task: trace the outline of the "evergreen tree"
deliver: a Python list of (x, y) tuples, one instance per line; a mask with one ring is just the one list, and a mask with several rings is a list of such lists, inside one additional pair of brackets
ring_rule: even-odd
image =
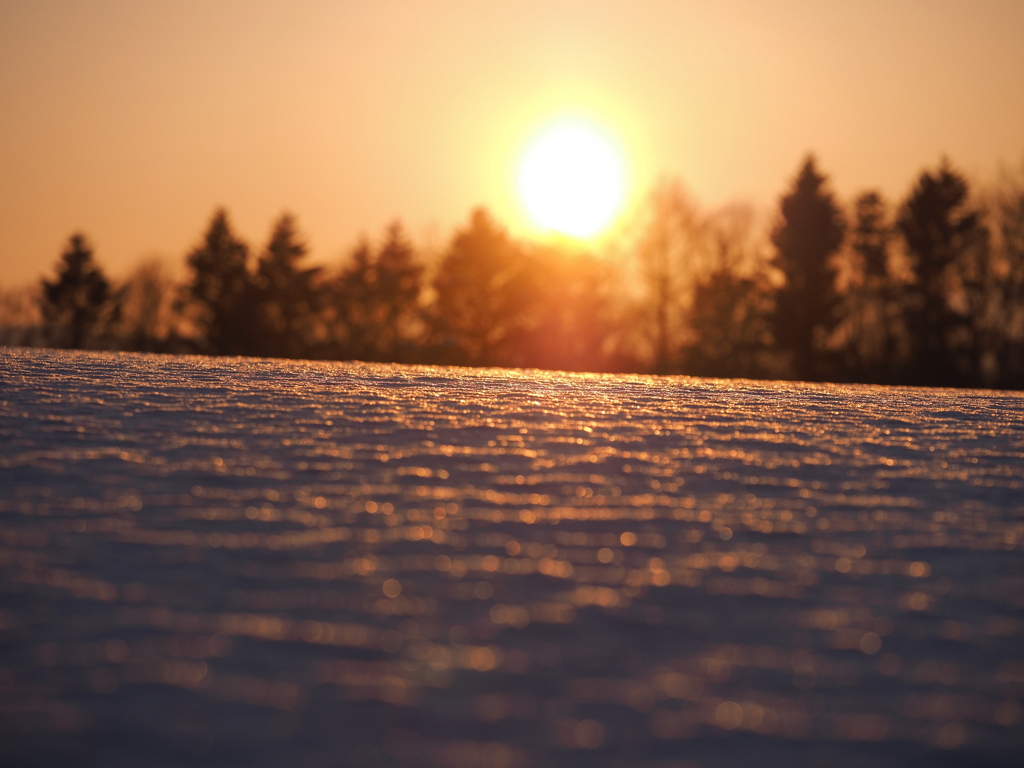
[(859, 196), (855, 202), (853, 226), (851, 232), (848, 285), (842, 312), (847, 356), (846, 366), (850, 375), (857, 380), (877, 382), (891, 381), (896, 372), (901, 336), (899, 326), (901, 287), (890, 267), (890, 254), (893, 229), (884, 199), (877, 192), (869, 191)]
[(342, 357), (370, 361), (407, 362), (415, 357), (413, 346), (419, 337), (420, 311), (419, 300), (422, 288), (423, 267), (416, 259), (416, 254), (398, 222), (390, 226), (380, 250), (375, 254), (369, 244), (364, 242), (357, 247), (337, 281), (335, 307), (337, 316), (338, 352)]
[(785, 282), (777, 293), (772, 325), (777, 347), (789, 356), (793, 375), (804, 380), (819, 379), (828, 373), (823, 358), (828, 337), (836, 323), (837, 296), (832, 258), (843, 242), (844, 224), (842, 215), (826, 185), (826, 179), (818, 171), (813, 157), (808, 157), (797, 176), (792, 189), (780, 202), (781, 217), (771, 237), (777, 253), (773, 264), (782, 272)]
[(343, 359), (374, 360), (376, 356), (375, 341), (376, 315), (375, 262), (370, 244), (364, 240), (355, 248), (335, 284), (334, 312), (337, 318), (333, 324), (335, 338), (335, 355)]
[(378, 344), (380, 352), (395, 362), (408, 361), (421, 322), (421, 314), (419, 301), (422, 288), (423, 266), (417, 262), (414, 250), (399, 223), (395, 222), (388, 229), (385, 241), (379, 252), (376, 263), (376, 288), (380, 298), (380, 317), (378, 327)]
[(987, 235), (978, 212), (969, 205), (967, 182), (944, 161), (935, 173), (923, 172), (899, 213), (897, 228), (905, 244), (914, 278), (909, 290), (906, 321), (913, 346), (910, 380), (914, 383), (955, 385), (969, 381), (977, 372), (973, 336), (965, 292), (976, 278), (968, 273), (974, 268), (969, 262), (985, 258), (981, 251), (987, 244)]
[(53, 346), (76, 349), (85, 347), (117, 320), (120, 308), (120, 295), (113, 290), (110, 283), (93, 259), (93, 251), (84, 235), (77, 233), (71, 236), (57, 269), (57, 280), (43, 280), (41, 307), (46, 338)]
[(528, 334), (538, 295), (526, 257), (521, 250), (482, 208), (472, 212), (468, 227), (456, 233), (442, 262), (433, 284), (435, 292), (432, 320), (436, 343), (444, 360), (451, 363), (473, 365), (517, 365), (516, 352), (521, 349)]
[(258, 263), (256, 278), (258, 290), (260, 324), (263, 335), (259, 342), (261, 355), (293, 358), (310, 354), (316, 316), (320, 303), (319, 289), (316, 282), (321, 268), (305, 268), (301, 265), (308, 253), (307, 245), (299, 238), (294, 217), (285, 212), (275, 224), (269, 242)]
[(196, 309), (195, 321), (200, 333), (199, 343), (206, 352), (219, 355), (249, 354), (254, 351), (256, 336), (258, 332), (256, 298), (253, 279), (248, 269), (249, 251), (247, 245), (233, 234), (225, 209), (219, 209), (215, 213), (201, 243), (186, 258), (192, 274), (186, 289), (186, 297)]
[(885, 201), (878, 192), (868, 191), (859, 196), (855, 202), (854, 226), (852, 232), (852, 248), (861, 257), (863, 273), (869, 278), (877, 280), (889, 279), (889, 246), (892, 230), (888, 222)]

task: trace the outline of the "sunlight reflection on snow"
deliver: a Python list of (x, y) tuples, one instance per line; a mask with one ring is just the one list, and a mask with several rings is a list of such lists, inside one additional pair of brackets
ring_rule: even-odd
[[(99, 755), (114, 748), (101, 734), (147, 733), (155, 738), (144, 763), (171, 764), (169, 755), (230, 753), (248, 764), (304, 763), (345, 752), (355, 764), (466, 766), (584, 765), (628, 751), (630, 765), (663, 764), (695, 739), (711, 739), (724, 763), (749, 761), (760, 742), (797, 756), (804, 740), (869, 751), (897, 741), (942, 749), (1020, 750), (1024, 684), (1021, 625), (1024, 465), (1024, 401), (1016, 394), (473, 370), (1, 350), (0, 567), (3, 577), (0, 731), (18, 749), (31, 750), (35, 733), (73, 733)], [(725, 738), (740, 731), (769, 741), (740, 744)], [(232, 723), (253, 727), (242, 740)]]

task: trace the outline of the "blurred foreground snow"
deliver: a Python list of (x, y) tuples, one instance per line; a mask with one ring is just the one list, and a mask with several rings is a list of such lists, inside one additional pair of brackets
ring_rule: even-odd
[(1024, 746), (1024, 397), (1013, 393), (794, 384), (0, 349), (0, 763), (6, 766), (414, 766), (512, 768), (518, 766), (1017, 765)]

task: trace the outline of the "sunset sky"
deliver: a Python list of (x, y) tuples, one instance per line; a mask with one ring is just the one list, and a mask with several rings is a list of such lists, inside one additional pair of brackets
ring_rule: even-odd
[(119, 277), (143, 257), (160, 254), (177, 265), (201, 235), (215, 207), (226, 206), (240, 234), (258, 248), (266, 242), (273, 220), (285, 209), (295, 214), (317, 260), (337, 263), (362, 233), (378, 239), (387, 223), (399, 217), (417, 242), (440, 247), (476, 205), (485, 205), (516, 234), (531, 234), (515, 185), (517, 158), (536, 127), (564, 114), (584, 114), (618, 138), (626, 159), (629, 199), (635, 202), (659, 176), (678, 177), (707, 208), (742, 199), (769, 208), (786, 188), (804, 154), (813, 150), (843, 200), (870, 186), (901, 199), (918, 173), (946, 155), (974, 180), (993, 180), (1003, 165), (1020, 169), (1024, 160), (1024, 3), (1020, 0), (713, 0), (429, 0), (290, 0), (0, 0), (0, 287), (24, 284), (50, 272), (69, 234), (83, 230), (93, 241), (100, 264)]

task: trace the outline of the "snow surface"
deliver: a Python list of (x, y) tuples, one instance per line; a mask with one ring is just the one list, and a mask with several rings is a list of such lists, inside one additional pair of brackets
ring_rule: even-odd
[(1013, 393), (185, 357), (0, 349), (0, 763), (7, 765), (188, 766), (414, 766), (512, 768), (517, 766), (1016, 765), (1024, 746), (1024, 397)]

